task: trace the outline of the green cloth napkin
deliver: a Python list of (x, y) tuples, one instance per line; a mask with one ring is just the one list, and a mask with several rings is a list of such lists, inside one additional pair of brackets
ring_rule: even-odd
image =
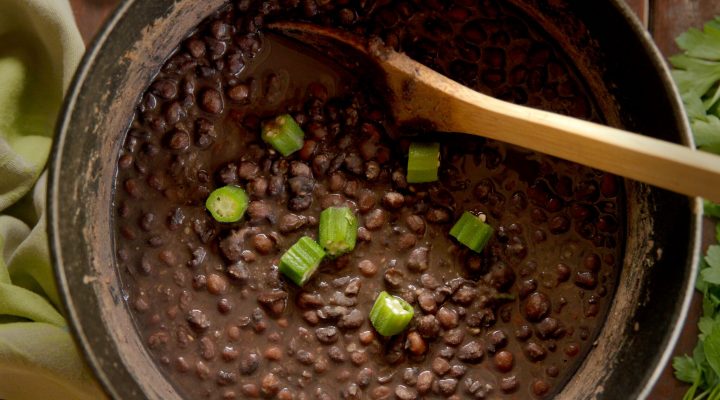
[(101, 399), (105, 397), (78, 353), (64, 318), (59, 311), (59, 300), (49, 259), (45, 221), (45, 174), (41, 175), (50, 150), (54, 126), (63, 96), (83, 52), (84, 47), (67, 0), (0, 0), (0, 399)]

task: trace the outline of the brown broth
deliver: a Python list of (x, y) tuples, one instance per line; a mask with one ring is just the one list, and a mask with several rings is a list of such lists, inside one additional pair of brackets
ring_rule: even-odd
[[(396, 132), (381, 91), (364, 71), (343, 71), (322, 55), (258, 30), (266, 18), (304, 19), (323, 24), (350, 24), (356, 32), (377, 35), (422, 62), (478, 90), (515, 102), (600, 121), (594, 102), (565, 57), (520, 12), (488, 1), (477, 2), (388, 2), (368, 8), (328, 4), (312, 13), (306, 0), (280, 10), (243, 0), (203, 23), (171, 57), (143, 97), (121, 152), (115, 198), (115, 244), (128, 301), (139, 330), (163, 372), (187, 398), (244, 398), (267, 397), (287, 399), (388, 398), (546, 398), (561, 389), (591, 347), (613, 296), (623, 250), (623, 206), (620, 180), (612, 175), (501, 143), (457, 134), (434, 134), (424, 137), (442, 142), (440, 182), (410, 186), (404, 180), (410, 138), (391, 138), (387, 132)], [(317, 222), (321, 209), (345, 203), (358, 214), (361, 228), (354, 252), (324, 263), (302, 290), (277, 273), (278, 258), (302, 235), (317, 237)], [(415, 317), (404, 334), (385, 339), (374, 333), (367, 316), (377, 294), (385, 289), (415, 305)], [(282, 112), (293, 115), (306, 132), (306, 148), (284, 159), (260, 141), (259, 122)], [(224, 184), (240, 184), (250, 192), (252, 204), (244, 220), (226, 225), (213, 221), (203, 204), (210, 191)], [(496, 233), (482, 254), (474, 254), (449, 237), (448, 230), (464, 210), (485, 214)], [(311, 197), (299, 193), (311, 186)]]

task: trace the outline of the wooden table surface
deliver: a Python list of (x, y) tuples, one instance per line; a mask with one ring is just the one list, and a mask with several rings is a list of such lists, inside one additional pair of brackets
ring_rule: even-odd
[[(720, 0), (625, 0), (635, 11), (642, 22), (646, 24), (658, 47), (666, 57), (677, 53), (678, 49), (674, 41), (677, 36), (691, 27), (701, 27), (704, 22), (715, 16), (720, 14)], [(118, 0), (70, 0), (81, 33), (86, 44), (90, 42), (104, 21), (119, 2)], [(691, 353), (697, 339), (697, 321), (701, 312), (701, 297), (696, 293), (683, 333), (675, 349), (676, 354)], [(649, 398), (655, 400), (682, 398), (687, 386), (674, 379), (671, 368), (669, 364)], [(706, 219), (704, 229), (704, 250), (714, 238), (714, 226)]]

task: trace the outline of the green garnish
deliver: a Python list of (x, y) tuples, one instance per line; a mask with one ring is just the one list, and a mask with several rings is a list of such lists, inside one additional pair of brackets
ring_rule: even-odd
[(243, 216), (248, 206), (248, 197), (246, 193), (241, 187), (230, 185), (213, 190), (206, 201), (206, 207), (210, 212), (214, 219), (219, 222), (228, 223), (239, 221)]
[(438, 170), (440, 162), (440, 147), (439, 143), (432, 143), (414, 142), (410, 144), (407, 171), (407, 183), (420, 183), (438, 181)]
[(698, 148), (715, 153), (720, 153), (720, 15), (714, 19), (705, 24), (703, 31), (693, 28), (679, 36), (676, 41), (683, 53), (670, 58), (671, 63), (675, 69), (671, 72), (682, 96), (695, 138), (695, 142)]
[(349, 207), (331, 207), (322, 211), (320, 215), (319, 226), (319, 242), (326, 251), (329, 256), (336, 257), (351, 251), (355, 248), (358, 226), (358, 221), (356, 217)]
[[(673, 77), (681, 94), (693, 131), (696, 145), (702, 150), (720, 154), (720, 16), (705, 25), (704, 30), (691, 29), (677, 38), (677, 44), (684, 52), (669, 59), (674, 67)], [(698, 342), (691, 356), (685, 355), (672, 359), (676, 378), (691, 385), (682, 400), (702, 399), (707, 400), (720, 400), (720, 245), (714, 244), (709, 247), (705, 257), (701, 260), (700, 271), (696, 283), (696, 289), (703, 293), (703, 314), (698, 323), (700, 333)], [(714, 218), (716, 223), (716, 240), (720, 239), (720, 205), (705, 200), (704, 215)]]
[(370, 312), (370, 321), (377, 332), (383, 336), (393, 336), (403, 331), (407, 326), (414, 315), (414, 311), (411, 305), (401, 298), (391, 295), (384, 291), (382, 291), (377, 298)]
[(264, 141), (272, 146), (276, 150), (280, 152), (283, 156), (287, 156), (301, 149), (304, 143), (304, 133), (293, 117), (288, 114), (284, 114), (267, 121), (263, 122), (261, 136)]
[(284, 253), (280, 260), (279, 267), (279, 271), (299, 286), (303, 286), (310, 278), (317, 269), (325, 255), (325, 251), (315, 241), (305, 235), (300, 239)]
[(493, 228), (478, 217), (471, 213), (466, 211), (462, 215), (450, 231), (450, 235), (456, 238), (461, 243), (480, 254), (492, 236), (493, 232)]

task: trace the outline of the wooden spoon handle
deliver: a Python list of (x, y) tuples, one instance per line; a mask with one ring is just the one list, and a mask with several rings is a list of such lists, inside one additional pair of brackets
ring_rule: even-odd
[(401, 93), (402, 99), (394, 99), (393, 108), (398, 121), (420, 117), (436, 123), (438, 131), (464, 132), (513, 144), (691, 196), (700, 196), (720, 202), (720, 157), (676, 144), (590, 122), (501, 101), (467, 88), (399, 53), (389, 52), (380, 57), (388, 76), (388, 83), (393, 93)]

